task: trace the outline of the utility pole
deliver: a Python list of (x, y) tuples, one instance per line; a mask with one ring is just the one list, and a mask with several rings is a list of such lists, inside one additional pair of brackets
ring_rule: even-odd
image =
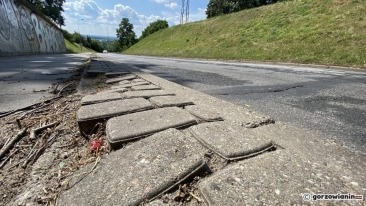
[(79, 39), (80, 49), (82, 52), (82, 41), (81, 43), (82, 37), (80, 32), (79, 23), (80, 25), (80, 20), (84, 20), (85, 19), (80, 19), (78, 22), (78, 27), (79, 35)]
[(107, 50), (109, 51), (110, 50), (109, 47), (109, 37), (108, 26), (107, 29)]
[(180, 23), (180, 24), (184, 24), (188, 22), (189, 20), (189, 8), (190, 0), (182, 0), (181, 10)]

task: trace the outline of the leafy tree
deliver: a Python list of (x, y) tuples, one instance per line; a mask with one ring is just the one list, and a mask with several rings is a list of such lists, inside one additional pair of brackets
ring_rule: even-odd
[(91, 39), (91, 43), (90, 46), (91, 44), (90, 48), (97, 52), (102, 52), (105, 48), (102, 44), (102, 42), (94, 39)]
[(227, 14), (243, 10), (261, 6), (278, 2), (279, 1), (286, 1), (284, 0), (210, 0), (207, 7), (206, 12), (207, 18), (209, 18), (225, 14)]
[(71, 42), (73, 41), (73, 35), (71, 34), (66, 30), (62, 30), (65, 40), (66, 39)]
[(122, 49), (118, 41), (114, 41), (110, 44), (110, 48), (111, 52), (122, 52)]
[(117, 34), (118, 39), (119, 37), (119, 42), (122, 49), (123, 50), (124, 50), (130, 47), (137, 42), (136, 36), (134, 31), (133, 30), (133, 24), (130, 23), (128, 18), (123, 18), (120, 23), (119, 26), (120, 27), (116, 30)]
[(63, 17), (61, 11), (62, 13), (64, 11), (63, 6), (63, 2), (64, 4), (65, 0), (26, 0), (30, 3), (37, 9), (44, 14), (54, 21), (57, 24), (61, 26), (65, 26), (65, 18)]
[(146, 27), (142, 33), (142, 36), (139, 38), (142, 39), (162, 29), (168, 28), (169, 26), (167, 21), (165, 20), (157, 20), (157, 21), (150, 23), (150, 25)]

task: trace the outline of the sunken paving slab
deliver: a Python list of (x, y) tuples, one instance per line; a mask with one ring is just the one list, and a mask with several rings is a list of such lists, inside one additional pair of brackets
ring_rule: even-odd
[(120, 85), (128, 84), (142, 82), (148, 82), (146, 80), (138, 78), (130, 80), (125, 80), (118, 83)]
[(149, 84), (151, 85), (146, 85), (132, 86), (131, 89), (132, 91), (143, 90), (160, 90), (161, 88), (155, 85)]
[[(229, 166), (223, 170), (216, 173), (199, 184), (199, 188), (208, 206), (237, 205), (313, 205), (313, 200), (305, 201), (303, 196), (313, 198), (305, 194), (327, 193), (328, 194), (347, 194), (351, 191), (353, 191), (352, 186), (342, 181), (338, 174), (334, 174), (323, 166), (304, 159), (288, 150), (276, 150), (278, 151), (263, 154), (237, 163)], [(362, 201), (325, 201), (330, 205), (362, 205)], [(319, 202), (322, 206), (325, 202)]]
[(151, 97), (149, 100), (156, 105), (160, 107), (178, 106), (194, 105), (193, 104), (193, 102), (182, 97), (178, 96), (158, 96), (156, 97)]
[(146, 81), (142, 82), (132, 82), (124, 84), (119, 85), (121, 84), (119, 84), (111, 87), (112, 88), (130, 88), (134, 86), (145, 85), (149, 85), (150, 83)]
[(223, 120), (221, 116), (217, 113), (212, 111), (209, 111), (200, 107), (196, 105), (189, 105), (191, 106), (187, 106), (184, 108), (188, 111), (193, 115), (208, 122), (215, 121), (219, 121)]
[(128, 80), (135, 79), (136, 77), (136, 75), (130, 74), (126, 75), (120, 77), (108, 79), (106, 82), (108, 84), (116, 83), (124, 80)]
[(109, 78), (116, 77), (128, 74), (130, 74), (130, 72), (126, 71), (121, 71), (117, 72), (111, 72), (105, 73), (106, 77)]
[(111, 89), (104, 91), (107, 92), (116, 92), (121, 93), (129, 90), (126, 88), (111, 88)]
[[(140, 205), (142, 202), (151, 200), (160, 194), (169, 190), (203, 169), (207, 167), (202, 154), (198, 153), (197, 150), (199, 143), (192, 141), (194, 139), (184, 136), (183, 133), (175, 129), (169, 129), (142, 140), (130, 145), (123, 149), (113, 152), (100, 162), (100, 163), (90, 174), (78, 176), (69, 184), (74, 186), (62, 194), (58, 201), (58, 206), (73, 206), (96, 205), (100, 206), (119, 205)], [(94, 163), (77, 173), (82, 174), (89, 171)]]
[(266, 127), (261, 127), (254, 129), (247, 129), (236, 125), (232, 125), (225, 122), (211, 122), (197, 125), (188, 129), (200, 142), (213, 151), (222, 157), (228, 160), (232, 160), (241, 159), (256, 155), (271, 149), (274, 148), (274, 144), (267, 136), (268, 133), (265, 132)]
[(113, 92), (102, 92), (95, 94), (91, 95), (87, 95), (81, 99), (81, 105), (85, 105), (98, 103), (110, 101), (116, 100), (120, 100), (123, 99), (122, 95), (121, 93)]
[(137, 98), (139, 97), (148, 98), (156, 96), (172, 96), (176, 95), (174, 93), (163, 90), (143, 90), (139, 91), (128, 91), (124, 93), (123, 92), (124, 98)]
[(79, 127), (81, 134), (90, 134), (97, 123), (108, 119), (115, 116), (142, 111), (154, 108), (152, 104), (147, 100), (142, 98), (136, 98), (132, 99), (112, 101), (82, 106), (77, 112), (77, 119)]
[(169, 128), (178, 128), (187, 126), (195, 124), (196, 122), (195, 118), (190, 114), (186, 111), (177, 107), (171, 107), (169, 108), (163, 108), (145, 111), (112, 118), (108, 120), (106, 128), (107, 137), (111, 147), (113, 148), (117, 147), (122, 143), (128, 141), (132, 139), (143, 137)]

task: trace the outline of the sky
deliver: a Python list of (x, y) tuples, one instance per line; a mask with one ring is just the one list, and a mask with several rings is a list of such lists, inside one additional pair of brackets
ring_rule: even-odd
[[(169, 26), (179, 25), (180, 21), (180, 17), (182, 0), (67, 0), (64, 4), (64, 12), (63, 14), (66, 20), (63, 29), (65, 29), (71, 33), (75, 32), (79, 32), (84, 35), (95, 35), (116, 37), (116, 30), (123, 17), (129, 18), (130, 22), (134, 25), (134, 30), (138, 38), (144, 29), (152, 22), (161, 19), (168, 21)], [(190, 0), (190, 16), (189, 21), (192, 22), (202, 20), (206, 18), (205, 11), (209, 0)]]

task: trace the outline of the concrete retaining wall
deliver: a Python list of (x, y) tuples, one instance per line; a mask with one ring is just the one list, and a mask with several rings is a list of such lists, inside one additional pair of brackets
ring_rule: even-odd
[(54, 23), (47, 19), (41, 14), (33, 9), (25, 2), (21, 0), (0, 0), (0, 56), (31, 54), (58, 53), (66, 53), (66, 49), (63, 34)]

